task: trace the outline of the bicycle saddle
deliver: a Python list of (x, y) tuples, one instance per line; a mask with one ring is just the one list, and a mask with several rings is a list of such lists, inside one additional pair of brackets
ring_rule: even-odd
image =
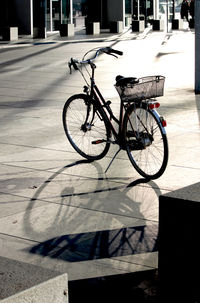
[(115, 81), (116, 79), (116, 86), (126, 86), (128, 83), (133, 84), (138, 83), (138, 79), (135, 77), (126, 77), (119, 75), (117, 75)]

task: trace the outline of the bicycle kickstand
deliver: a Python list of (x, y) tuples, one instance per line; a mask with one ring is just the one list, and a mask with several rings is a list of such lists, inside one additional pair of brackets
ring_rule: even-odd
[(105, 174), (107, 172), (113, 162), (117, 155), (121, 150), (121, 148), (119, 148), (119, 149), (115, 154), (112, 159), (105, 171)]

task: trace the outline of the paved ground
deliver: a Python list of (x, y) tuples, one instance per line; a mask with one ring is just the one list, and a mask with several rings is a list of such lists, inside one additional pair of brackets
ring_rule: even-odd
[[(0, 256), (67, 273), (70, 281), (85, 279), (123, 275), (157, 268), (158, 204), (159, 195), (198, 182), (200, 174), (200, 132), (199, 128), (200, 108), (200, 97), (194, 94), (194, 32), (186, 30), (169, 34), (158, 32), (150, 32), (138, 35), (129, 32), (119, 35), (104, 34), (93, 39), (77, 35), (72, 39), (62, 39), (55, 36), (37, 42), (27, 38), (20, 41), (24, 44), (0, 44), (0, 84), (0, 207)], [(84, 84), (79, 74), (75, 71), (70, 77), (66, 62), (73, 56), (79, 58), (92, 47), (111, 46), (124, 52), (124, 56), (118, 59), (104, 55), (97, 60), (97, 83), (102, 89), (103, 94), (111, 100), (115, 112), (118, 112), (119, 99), (113, 85), (116, 74), (136, 76), (159, 74), (166, 76), (165, 96), (160, 99), (161, 106), (159, 112), (164, 115), (168, 123), (167, 129), (170, 153), (168, 166), (164, 175), (157, 180), (146, 183), (131, 166), (125, 153), (121, 152), (106, 174), (104, 172), (115, 150), (113, 146), (105, 158), (97, 162), (87, 163), (71, 148), (64, 134), (61, 117), (64, 104), (67, 98), (74, 93), (80, 92)]]

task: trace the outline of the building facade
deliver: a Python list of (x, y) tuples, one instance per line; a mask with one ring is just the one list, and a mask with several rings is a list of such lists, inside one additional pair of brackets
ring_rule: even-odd
[(4, 26), (17, 26), (19, 34), (29, 34), (33, 36), (34, 28), (44, 28), (48, 32), (59, 30), (60, 24), (74, 23), (75, 27), (83, 27), (88, 21), (95, 22), (100, 22), (100, 29), (109, 28), (109, 23), (112, 21), (123, 21), (123, 24), (126, 25), (126, 17), (135, 20), (145, 20), (146, 25), (153, 19), (166, 19), (168, 23), (174, 12), (174, 1), (182, 1), (180, 0), (4, 0), (1, 1), (0, 20), (0, 29)]

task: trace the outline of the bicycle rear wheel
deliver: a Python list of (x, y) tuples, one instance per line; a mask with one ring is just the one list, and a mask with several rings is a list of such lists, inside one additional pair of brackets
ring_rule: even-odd
[(168, 145), (166, 133), (164, 128), (161, 123), (158, 113), (155, 111), (149, 110), (147, 104), (142, 102), (138, 104), (133, 104), (128, 108), (124, 118), (124, 125), (123, 127), (127, 153), (132, 164), (139, 174), (146, 178), (155, 179), (161, 176), (165, 170), (167, 165), (168, 159)]
[(107, 153), (111, 144), (108, 141), (110, 134), (110, 130), (106, 122), (106, 119), (103, 112), (95, 107), (93, 102), (91, 98), (86, 95), (82, 94), (78, 94), (71, 97), (67, 100), (64, 106), (63, 111), (63, 124), (66, 135), (69, 141), (75, 150), (82, 156), (87, 159), (92, 160), (97, 160), (103, 158)]

